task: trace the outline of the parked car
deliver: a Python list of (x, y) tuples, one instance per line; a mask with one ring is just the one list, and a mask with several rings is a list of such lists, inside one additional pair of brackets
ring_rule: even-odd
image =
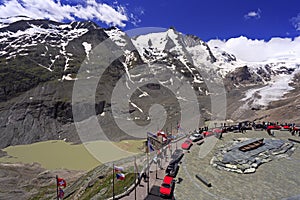
[(175, 162), (179, 163), (182, 158), (184, 155), (183, 150), (181, 149), (176, 149), (171, 156), (172, 161), (171, 159), (170, 164), (171, 162)]
[(226, 127), (226, 131), (229, 132), (231, 132), (239, 130), (239, 127), (237, 125), (234, 125)]
[(167, 176), (176, 177), (177, 174), (179, 169), (179, 164), (176, 162), (170, 162), (165, 171), (165, 172)]
[(252, 130), (252, 124), (251, 126), (252, 122), (250, 121), (245, 121), (241, 122), (237, 125), (240, 127), (244, 130)]
[(174, 179), (175, 178), (167, 175), (166, 175), (163, 180), (163, 184), (169, 184), (170, 185)]
[(204, 138), (202, 134), (198, 133), (195, 133), (193, 134), (188, 138), (193, 142), (196, 142)]
[(185, 140), (184, 144), (183, 142), (181, 146), (183, 148), (181, 149), (188, 150), (189, 150), (193, 144), (191, 140), (190, 139), (186, 139), (188, 140)]
[(300, 131), (300, 125), (295, 125), (293, 128), (294, 131)]
[(293, 126), (287, 125), (282, 125), (282, 129), (285, 130), (291, 130), (291, 127)]
[(203, 133), (204, 137), (206, 137), (214, 134), (213, 133), (212, 131), (204, 131)]
[(223, 133), (224, 132), (223, 129), (215, 128), (214, 130), (213, 128), (213, 133)]
[(265, 128), (266, 127), (262, 124), (255, 124), (254, 126), (254, 130), (264, 130)]
[(293, 135), (298, 134), (300, 137), (300, 125), (293, 125), (291, 129), (290, 130), (291, 134)]
[(175, 182), (173, 179), (170, 184), (164, 183), (161, 184), (160, 189), (160, 196), (163, 197), (171, 197), (173, 194), (175, 186)]
[(272, 130), (280, 130), (281, 128), (281, 126), (279, 125), (269, 125), (268, 124), (267, 129)]

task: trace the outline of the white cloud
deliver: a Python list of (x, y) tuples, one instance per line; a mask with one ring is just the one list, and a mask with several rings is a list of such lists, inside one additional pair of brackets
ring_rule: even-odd
[[(5, 0), (1, 6), (0, 4), (0, 18), (6, 18), (12, 16), (24, 15), (36, 19), (45, 18), (50, 19), (56, 21), (71, 20), (75, 20), (75, 18), (79, 18), (85, 20), (91, 20), (95, 19), (103, 22), (108, 25), (123, 27), (125, 26), (125, 22), (129, 20), (125, 7), (118, 5), (114, 5), (114, 7), (104, 3), (97, 3), (96, 0), (87, 0), (84, 6), (80, 4), (75, 6), (67, 5), (63, 5), (59, 0), (56, 2), (53, 0), (24, 0), (20, 1), (16, 0)], [(11, 22), (8, 18), (6, 22)]]
[(261, 18), (261, 10), (259, 9), (256, 11), (251, 11), (244, 15), (244, 18), (247, 19), (257, 19)]
[(299, 60), (300, 56), (300, 36), (294, 39), (288, 38), (273, 38), (269, 41), (259, 40), (255, 40), (249, 39), (243, 36), (236, 38), (232, 38), (226, 41), (216, 40), (210, 40), (208, 43), (211, 48), (218, 47), (226, 52), (234, 54), (239, 59), (250, 62), (258, 62), (270, 60), (274, 59), (278, 60), (279, 59)]
[(294, 17), (290, 20), (297, 31), (300, 31), (300, 13), (295, 17)]

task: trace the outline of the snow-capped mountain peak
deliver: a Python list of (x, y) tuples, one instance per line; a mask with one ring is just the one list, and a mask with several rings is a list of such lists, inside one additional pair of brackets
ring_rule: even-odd
[[(196, 37), (188, 36), (178, 32), (174, 28), (170, 28), (163, 32), (151, 33), (133, 38), (132, 41), (145, 63), (150, 63), (159, 61), (160, 62), (171, 63), (167, 60), (171, 57), (184, 66), (184, 69), (181, 68), (182, 73), (192, 77), (193, 79), (192, 83), (202, 83), (203, 81), (199, 72), (195, 67), (195, 60), (191, 57), (193, 57), (193, 47), (195, 51), (194, 51), (197, 55), (202, 54), (205, 56), (204, 60), (212, 60), (207, 47), (204, 42), (197, 38)], [(197, 46), (199, 44), (200, 48)]]
[[(173, 85), (174, 81), (174, 77), (170, 78), (170, 70), (174, 74), (183, 76), (190, 82), (192, 88), (199, 92), (200, 95), (207, 95), (209, 92), (204, 82), (203, 74), (212, 75), (212, 81), (219, 83), (224, 82), (226, 87), (231, 88), (251, 87), (258, 86), (262, 88), (261, 90), (250, 91), (241, 98), (249, 107), (254, 106), (265, 106), (267, 101), (256, 101), (254, 98), (261, 96), (265, 99), (265, 91), (272, 92), (269, 88), (274, 88), (274, 95), (276, 89), (289, 91), (293, 88), (287, 84), (283, 87), (280, 81), (284, 79), (284, 83), (292, 82), (294, 76), (298, 73), (300, 61), (296, 53), (292, 49), (282, 53), (273, 56), (264, 61), (256, 62), (247, 62), (242, 60), (237, 56), (223, 49), (221, 45), (217, 42), (213, 42), (206, 43), (196, 36), (183, 34), (172, 28), (159, 32), (150, 33), (129, 38), (127, 34), (119, 29), (114, 27), (107, 29), (102, 29), (92, 22), (83, 22), (61, 23), (45, 20), (25, 20), (21, 17), (22, 20), (9, 24), (5, 24), (5, 27), (0, 28), (0, 58), (5, 61), (5, 65), (14, 66), (10, 68), (17, 68), (19, 62), (28, 63), (36, 68), (42, 68), (47, 70), (51, 75), (46, 75), (62, 80), (75, 80), (75, 74), (81, 63), (86, 58), (89, 60), (90, 53), (95, 46), (105, 39), (110, 38), (116, 45), (122, 49), (124, 53), (123, 57), (119, 60), (127, 77), (127, 81), (131, 82), (142, 75), (138, 73), (131, 74), (131, 69), (138, 64), (148, 64), (154, 74), (164, 73), (161, 83)], [(162, 64), (160, 68), (150, 65), (157, 63)], [(281, 96), (274, 98), (268, 98), (272, 101), (281, 98)], [(178, 80), (182, 79), (178, 76)]]
[[(66, 71), (69, 67), (69, 62), (72, 58), (73, 53), (67, 51), (66, 47), (67, 48), (71, 42), (83, 36), (92, 29), (97, 27), (92, 23), (88, 22), (73, 22), (69, 24), (58, 23), (46, 20), (21, 20), (13, 23), (6, 27), (0, 28), (0, 39), (1, 43), (0, 48), (0, 56), (5, 56), (7, 61), (8, 60), (14, 59), (18, 56), (28, 56), (33, 49), (39, 49), (40, 55), (37, 56), (48, 57), (50, 62), (46, 63), (38, 63), (38, 65), (42, 66), (52, 72), (54, 64), (59, 57), (63, 58), (65, 61), (64, 70)], [(58, 55), (57, 50), (59, 53)]]

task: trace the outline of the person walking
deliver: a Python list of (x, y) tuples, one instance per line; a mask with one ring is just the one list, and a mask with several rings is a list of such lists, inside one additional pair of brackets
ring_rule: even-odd
[(268, 127), (267, 130), (268, 135), (271, 135), (271, 131)]

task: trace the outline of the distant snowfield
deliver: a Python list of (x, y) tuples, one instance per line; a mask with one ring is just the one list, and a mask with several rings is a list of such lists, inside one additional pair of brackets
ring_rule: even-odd
[(244, 101), (249, 102), (253, 101), (252, 105), (255, 106), (267, 106), (270, 102), (282, 99), (282, 97), (290, 91), (294, 89), (293, 87), (289, 86), (290, 81), (292, 80), (292, 76), (290, 75), (284, 75), (282, 74), (275, 77), (272, 83), (271, 81), (268, 85), (261, 88), (255, 89), (251, 89), (246, 92), (245, 97), (240, 101)]
[(145, 48), (146, 50), (150, 45), (150, 47), (154, 46), (153, 47), (157, 48), (157, 50), (162, 51), (164, 50), (167, 42), (168, 32), (166, 31), (167, 32), (150, 33), (146, 35), (141, 35), (134, 40), (132, 40), (132, 41), (141, 55), (143, 54)]

